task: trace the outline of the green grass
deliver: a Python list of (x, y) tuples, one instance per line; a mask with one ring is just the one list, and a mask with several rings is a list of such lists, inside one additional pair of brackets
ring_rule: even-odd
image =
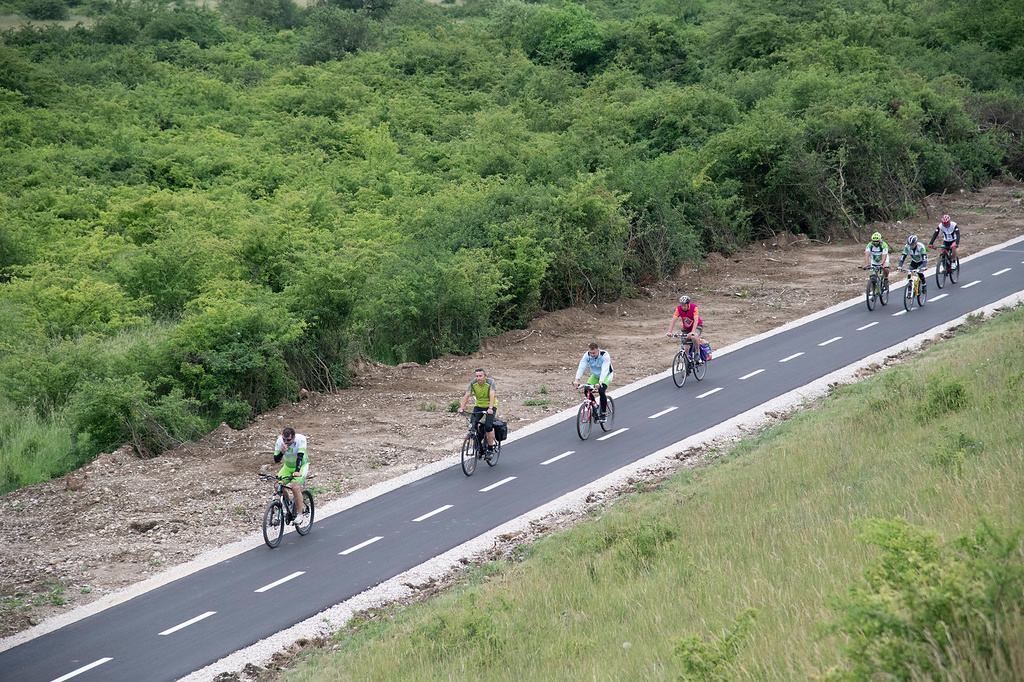
[(523, 401), (524, 406), (542, 406), (546, 407), (550, 405), (550, 400), (548, 399), (529, 398)]
[(39, 418), (32, 410), (16, 408), (0, 400), (0, 494), (4, 494), (24, 486), (50, 480), (84, 464), (83, 457), (75, 454), (73, 433), (63, 419), (59, 416), (47, 419)]
[(972, 532), (984, 518), (999, 527), (1024, 520), (1024, 416), (1019, 404), (1024, 374), (1024, 312), (1016, 311), (964, 332), (913, 360), (854, 386), (843, 387), (817, 407), (745, 441), (710, 467), (680, 473), (655, 491), (632, 495), (588, 521), (521, 549), (521, 561), (485, 564), (458, 587), (432, 600), (357, 620), (337, 635), (342, 647), (338, 653), (317, 652), (284, 680), (437, 679), (809, 679), (852, 669), (841, 648), (847, 639), (826, 629), (842, 615), (836, 604), (862, 577), (879, 550), (857, 539), (861, 520), (903, 518), (946, 541)]

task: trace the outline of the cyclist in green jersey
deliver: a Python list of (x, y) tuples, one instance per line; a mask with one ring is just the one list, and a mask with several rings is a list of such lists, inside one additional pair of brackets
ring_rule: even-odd
[(301, 488), (308, 474), (307, 439), (303, 434), (297, 434), (292, 427), (285, 427), (276, 442), (274, 453), (274, 463), (280, 463), (284, 460), (283, 466), (278, 473), (278, 477), (287, 477), (295, 475), (289, 484), (297, 516), (295, 523), (301, 526), (309, 522), (303, 507), (303, 501)]
[(474, 379), (470, 384), (461, 400), (458, 412), (462, 414), (470, 397), (474, 397), (475, 401), (471, 421), (472, 427), (475, 428), (481, 417), (485, 419), (484, 426), (487, 443), (487, 452), (484, 459), (489, 459), (490, 453), (495, 449), (495, 438), (493, 424), (497, 408), (496, 387), (494, 379), (488, 378), (483, 368), (477, 368), (474, 373)]
[(871, 238), (871, 242), (866, 246), (864, 259), (865, 267), (872, 265), (878, 265), (882, 266), (884, 279), (888, 281), (890, 268), (888, 244), (882, 240), (882, 236), (879, 232), (875, 232)]

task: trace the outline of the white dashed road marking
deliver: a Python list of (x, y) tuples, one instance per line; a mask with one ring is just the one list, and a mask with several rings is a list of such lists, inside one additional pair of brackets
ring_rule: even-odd
[(109, 657), (106, 657), (75, 670), (52, 681), (53, 682), (63, 682), (105, 663), (113, 659)]
[(876, 321), (871, 323), (870, 323), (861, 327), (857, 328), (857, 331), (861, 331), (869, 328), (878, 324), (880, 323)]
[(650, 419), (654, 419), (664, 415), (677, 409), (677, 406), (672, 406), (655, 414), (648, 417)]
[(441, 507), (428, 513), (414, 519), (413, 518), (413, 522), (419, 522), (445, 511), (454, 505), (449, 504)]
[(382, 539), (382, 536), (377, 536), (372, 538), (354, 546), (347, 549), (339, 553), (339, 555), (347, 555), (365, 547), (378, 541)]
[(739, 380), (744, 380), (754, 376), (761, 373), (765, 371), (764, 369), (759, 369), (755, 371), (745, 375), (739, 378)]
[(980, 283), (982, 281), (978, 280), (976, 280), (968, 284), (961, 286), (961, 289), (965, 289)]
[(602, 441), (617, 435), (624, 432), (628, 430), (628, 428), (623, 428), (596, 439)]
[(291, 574), (279, 580), (255, 590), (256, 593), (260, 593), (268, 591), (284, 583), (305, 574), (302, 570)]
[(215, 611), (209, 611), (171, 628), (157, 634), (162, 636), (169, 635), (215, 614)]
[(779, 361), (780, 363), (784, 363), (803, 355), (805, 353), (801, 352), (799, 352), (787, 357), (780, 360)]
[(998, 276), (1007, 272), (1011, 270), (1011, 268), (1005, 268), (992, 274), (992, 276)]
[(839, 336), (838, 336), (826, 341), (818, 344), (818, 346), (825, 346), (830, 344), (841, 339), (843, 337)]
[(929, 302), (933, 302), (939, 300), (948, 296), (949, 295), (944, 293), (929, 299), (928, 298)]
[(568, 451), (557, 456), (540, 463), (542, 465), (546, 465), (552, 463), (570, 455), (576, 451)]
[(723, 390), (721, 386), (717, 388), (713, 389), (703, 394), (696, 396), (697, 399), (703, 398), (707, 396), (717, 392)]
[(487, 492), (500, 486), (511, 481), (516, 479), (516, 476), (511, 476), (484, 488), (479, 491), (482, 492)]

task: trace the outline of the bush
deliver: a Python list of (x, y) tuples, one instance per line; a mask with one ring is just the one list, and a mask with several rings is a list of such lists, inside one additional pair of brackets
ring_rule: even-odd
[(1022, 671), (1006, 676), (1013, 667), (1019, 636), (1020, 617), (1024, 607), (1024, 554), (1022, 550), (1022, 529), (1001, 532), (985, 521), (972, 534), (941, 545), (933, 535), (899, 518), (888, 521), (870, 518), (857, 523), (860, 540), (881, 549), (881, 555), (864, 569), (864, 584), (853, 588), (834, 605), (843, 614), (832, 624), (832, 631), (849, 640), (843, 649), (848, 665), (845, 670), (833, 670), (826, 679), (860, 681), (884, 678), (899, 680), (926, 679), (964, 679), (957, 672), (972, 671), (980, 679), (1015, 679)]
[(31, 19), (38, 21), (58, 21), (67, 20), (70, 15), (70, 11), (65, 0), (26, 0), (22, 6), (22, 10), (25, 15)]

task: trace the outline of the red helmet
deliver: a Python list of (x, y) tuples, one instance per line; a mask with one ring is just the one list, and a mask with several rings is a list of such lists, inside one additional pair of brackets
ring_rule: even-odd
[(942, 225), (946, 226), (950, 225), (951, 220), (949, 215), (943, 215), (941, 220), (942, 224)]

